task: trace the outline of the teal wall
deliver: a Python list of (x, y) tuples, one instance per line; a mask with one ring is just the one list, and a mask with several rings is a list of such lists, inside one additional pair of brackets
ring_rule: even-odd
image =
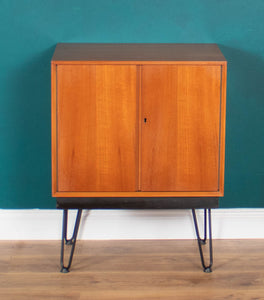
[(50, 61), (57, 42), (113, 42), (204, 43), (218, 43), (228, 62), (226, 165), (225, 196), (221, 201), (221, 207), (264, 207), (264, 22), (264, 0), (246, 0), (129, 0), (98, 0), (94, 1), (84, 0), (0, 0), (0, 208), (55, 208), (55, 200), (51, 198), (50, 137)]

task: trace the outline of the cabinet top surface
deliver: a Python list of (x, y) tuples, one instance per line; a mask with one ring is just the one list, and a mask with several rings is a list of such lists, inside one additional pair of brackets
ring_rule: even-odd
[(115, 44), (93, 43), (59, 43), (56, 47), (52, 60), (53, 63), (65, 62), (90, 61), (133, 61), (137, 62), (144, 61), (150, 62), (182, 61), (221, 62), (226, 62), (225, 58), (216, 44), (150, 44), (152, 43), (144, 44), (135, 43), (133, 44)]

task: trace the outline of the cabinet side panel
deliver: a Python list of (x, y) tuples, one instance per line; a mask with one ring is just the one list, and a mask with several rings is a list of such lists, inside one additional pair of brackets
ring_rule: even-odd
[(136, 178), (137, 140), (136, 136), (137, 100), (136, 66), (114, 65), (66, 65), (58, 67), (58, 182), (58, 192), (117, 191), (136, 191)]
[(56, 152), (57, 150), (56, 133), (56, 89), (57, 91), (56, 84), (56, 66), (55, 64), (51, 64), (51, 151), (52, 167), (51, 165), (52, 171), (52, 195), (54, 195), (57, 191), (57, 157)]
[(222, 75), (221, 82), (222, 86), (221, 87), (221, 122), (220, 127), (221, 125), (220, 146), (220, 156), (219, 169), (220, 167), (219, 174), (219, 189), (223, 197), (224, 193), (224, 182), (225, 162), (225, 141), (226, 121), (226, 92), (227, 72), (227, 66), (226, 64), (222, 66)]
[(142, 191), (170, 191), (215, 192), (219, 190), (219, 141), (221, 66), (205, 66), (162, 65), (158, 66), (142, 66), (142, 117), (147, 120), (142, 127)]

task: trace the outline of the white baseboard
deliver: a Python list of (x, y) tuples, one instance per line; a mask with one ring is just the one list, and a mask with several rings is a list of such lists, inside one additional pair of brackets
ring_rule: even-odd
[[(78, 238), (85, 240), (124, 239), (194, 239), (195, 235), (192, 217), (190, 210), (84, 210)], [(44, 210), (35, 209), (31, 210), (0, 210), (0, 240), (57, 240), (61, 238), (62, 216), (62, 210)], [(235, 239), (264, 238), (264, 209), (213, 209), (212, 214), (213, 237), (216, 239)], [(73, 228), (75, 211), (70, 211), (69, 216), (69, 228)], [(202, 210), (197, 211), (198, 220), (202, 221)]]

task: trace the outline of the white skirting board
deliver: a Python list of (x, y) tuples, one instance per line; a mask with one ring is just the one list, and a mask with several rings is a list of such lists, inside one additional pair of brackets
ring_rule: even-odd
[[(89, 240), (132, 239), (195, 239), (195, 234), (191, 210), (85, 210), (84, 209), (79, 232), (78, 239)], [(22, 210), (8, 210), (2, 209), (0, 212), (0, 240), (58, 240), (61, 238), (62, 224), (62, 210), (46, 210), (42, 209)], [(264, 238), (264, 209), (212, 209), (212, 226), (213, 238), (218, 239), (237, 239)], [(69, 214), (69, 229), (73, 228), (76, 212), (72, 209)], [(197, 210), (197, 217), (202, 227), (203, 221), (203, 210)]]

